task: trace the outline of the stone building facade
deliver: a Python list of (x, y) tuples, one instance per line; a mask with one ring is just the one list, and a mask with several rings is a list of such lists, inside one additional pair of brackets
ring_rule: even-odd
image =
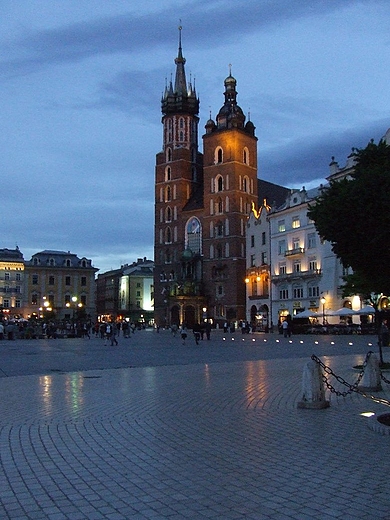
[(37, 316), (52, 316), (59, 320), (71, 320), (80, 315), (86, 320), (94, 321), (96, 317), (95, 273), (99, 270), (92, 266), (92, 261), (84, 257), (80, 258), (71, 252), (44, 250), (33, 255), (30, 261), (25, 261), (25, 286), (26, 296), (24, 310), (24, 317)]

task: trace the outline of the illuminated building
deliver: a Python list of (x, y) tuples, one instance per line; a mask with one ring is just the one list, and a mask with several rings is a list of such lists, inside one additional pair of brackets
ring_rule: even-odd
[(23, 255), (18, 248), (12, 250), (4, 248), (0, 250), (0, 314), (5, 318), (20, 317), (24, 311), (24, 260)]
[(120, 269), (113, 270), (99, 274), (96, 280), (97, 294), (97, 312), (98, 316), (101, 321), (112, 320), (121, 320), (125, 319), (129, 321), (152, 323), (153, 318), (154, 298), (153, 273), (154, 269), (154, 262), (145, 257), (139, 259), (131, 264), (122, 265)]
[(25, 261), (25, 277), (26, 299), (24, 317), (34, 316), (43, 318), (48, 317), (58, 320), (71, 320), (77, 317), (94, 321), (96, 317), (95, 286), (95, 274), (99, 269), (92, 267), (92, 261), (84, 257), (80, 258), (75, 254), (68, 252), (60, 251), (44, 250), (33, 255), (30, 261)]
[(175, 82), (166, 86), (162, 99), (163, 149), (156, 155), (155, 202), (155, 271), (154, 276), (155, 298), (155, 317), (157, 325), (167, 326), (184, 322), (191, 327), (195, 322), (210, 318), (215, 323), (245, 320), (245, 285), (244, 281), (246, 264), (245, 235), (247, 221), (252, 205), (257, 206), (258, 196), (257, 161), (257, 140), (253, 123), (247, 120), (237, 101), (236, 79), (230, 73), (225, 80), (224, 103), (214, 121), (210, 118), (206, 123), (203, 138), (203, 154), (198, 149), (199, 100), (194, 85), (186, 80), (180, 37), (176, 68)]

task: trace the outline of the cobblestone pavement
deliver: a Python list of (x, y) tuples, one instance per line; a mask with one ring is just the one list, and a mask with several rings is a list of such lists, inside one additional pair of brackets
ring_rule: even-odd
[[(56, 342), (5, 342), (1, 345), (0, 414), (1, 471), (0, 476), (0, 519), (96, 520), (105, 519), (297, 519), (390, 520), (389, 436), (372, 431), (363, 412), (388, 413), (388, 407), (354, 393), (345, 397), (330, 395), (331, 407), (324, 410), (299, 409), (303, 366), (314, 346), (324, 362), (347, 381), (354, 382), (358, 374), (352, 367), (363, 360), (370, 343), (368, 338), (293, 338), (289, 340), (275, 336), (264, 342), (265, 336), (225, 338), (222, 334), (203, 346), (175, 344), (175, 356), (165, 360), (146, 352), (154, 350), (166, 355), (165, 342), (172, 346), (172, 337), (143, 334), (130, 339), (131, 347), (122, 338), (113, 356), (119, 368), (110, 367), (110, 348), (99, 340), (60, 340)], [(88, 371), (86, 348), (101, 360)], [(17, 369), (9, 360), (13, 356), (18, 359), (22, 375), (11, 375), (6, 372)], [(83, 371), (65, 372), (67, 366), (79, 366), (78, 358), (82, 358)], [(51, 370), (38, 367), (35, 359), (47, 359)], [(57, 349), (60, 361), (54, 366), (51, 349)], [(389, 399), (388, 386), (375, 395)], [(138, 348), (143, 349), (144, 356), (127, 357)]]

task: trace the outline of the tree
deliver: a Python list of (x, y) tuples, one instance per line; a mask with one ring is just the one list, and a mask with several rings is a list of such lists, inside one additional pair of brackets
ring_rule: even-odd
[(353, 279), (347, 279), (348, 284), (355, 284), (355, 294), (384, 293), (390, 295), (390, 147), (383, 139), (376, 145), (372, 139), (364, 149), (352, 149), (356, 165), (350, 177), (331, 182), (329, 186), (324, 188), (313, 204), (309, 205), (308, 216), (312, 219), (321, 238), (331, 242), (333, 251), (345, 266), (351, 267), (355, 273)]

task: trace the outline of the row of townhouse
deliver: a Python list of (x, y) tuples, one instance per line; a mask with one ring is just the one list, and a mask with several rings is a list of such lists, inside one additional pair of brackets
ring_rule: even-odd
[(65, 321), (85, 320), (90, 322), (123, 319), (127, 319), (135, 322), (144, 321), (148, 323), (153, 321), (154, 294), (153, 281), (154, 262), (145, 258), (96, 276), (98, 269), (93, 266), (91, 260), (85, 257), (79, 257), (71, 252), (46, 250), (34, 254), (30, 260), (25, 260), (19, 248), (13, 249), (0, 249), (0, 318), (11, 319), (43, 318), (48, 320)]
[[(311, 190), (291, 190), (282, 206), (271, 208), (265, 199), (260, 208), (252, 210), (247, 225), (246, 245), (247, 249), (246, 293), (247, 297), (246, 313), (248, 322), (264, 330), (279, 323), (288, 315), (296, 318), (303, 310), (316, 312), (324, 318), (330, 312), (345, 306), (357, 311), (363, 305), (358, 295), (343, 299), (340, 287), (343, 283), (343, 276), (351, 272), (344, 267), (334, 253), (329, 242), (321, 240), (312, 221), (308, 217), (308, 207), (321, 192), (323, 185)], [(349, 157), (346, 166), (341, 169), (332, 157), (328, 181), (349, 175), (354, 167), (353, 158)]]
[(21, 318), (28, 319), (32, 317), (54, 317), (58, 320), (70, 320), (78, 316), (92, 320), (96, 318), (95, 273), (99, 270), (92, 266), (91, 260), (84, 257), (80, 258), (71, 252), (46, 250), (34, 254), (30, 260), (25, 260), (21, 251), (17, 249), (0, 249), (0, 312), (3, 318)]

